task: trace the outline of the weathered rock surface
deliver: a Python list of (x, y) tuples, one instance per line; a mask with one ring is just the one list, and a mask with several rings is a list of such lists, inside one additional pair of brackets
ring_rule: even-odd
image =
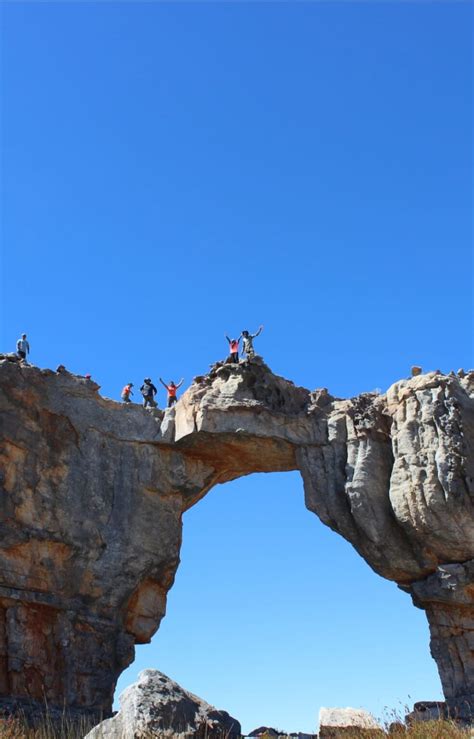
[(225, 711), (218, 710), (201, 699), (185, 690), (164, 674), (156, 670), (147, 669), (141, 672), (137, 682), (126, 689), (120, 696), (120, 711), (112, 718), (105, 720), (88, 733), (85, 739), (148, 739), (148, 737), (202, 736), (211, 739), (240, 737), (241, 731), (240, 723)]
[(405, 723), (408, 725), (418, 722), (448, 719), (448, 715), (445, 702), (427, 701), (421, 701), (414, 704), (413, 710), (405, 716)]
[(363, 709), (345, 708), (321, 708), (319, 714), (319, 739), (339, 739), (350, 734), (354, 734), (355, 729), (359, 737), (380, 737), (381, 726), (370, 713)]
[(311, 392), (275, 375), (258, 358), (238, 365), (216, 365), (206, 377), (198, 378), (170, 412), (146, 411), (134, 404), (121, 404), (99, 397), (96, 384), (65, 372), (59, 374), (10, 361), (0, 361), (0, 406), (2, 413), (0, 543), (0, 697), (37, 702), (108, 713), (117, 676), (133, 660), (134, 644), (148, 642), (159, 625), (179, 561), (182, 514), (215, 485), (250, 473), (300, 469), (303, 478), (306, 506), (351, 543), (377, 573), (398, 583), (427, 614), (431, 631), (431, 652), (437, 661), (448, 706), (461, 714), (474, 713), (474, 566), (474, 372), (446, 376), (438, 373), (422, 374), (394, 384), (385, 395), (364, 394), (349, 400), (333, 398), (325, 389)]

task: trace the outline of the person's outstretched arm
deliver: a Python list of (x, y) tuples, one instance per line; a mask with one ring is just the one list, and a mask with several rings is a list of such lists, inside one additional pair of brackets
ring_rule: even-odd
[(182, 385), (184, 381), (184, 379), (183, 377), (177, 385), (176, 384), (176, 389), (179, 389)]
[(161, 377), (160, 376), (159, 380), (164, 387), (168, 390), (168, 387), (164, 381), (163, 381)]
[(225, 337), (229, 344), (231, 343), (231, 339), (225, 334)]
[(252, 339), (257, 337), (261, 333), (263, 329), (263, 325), (261, 325), (258, 330), (253, 336), (252, 334)]

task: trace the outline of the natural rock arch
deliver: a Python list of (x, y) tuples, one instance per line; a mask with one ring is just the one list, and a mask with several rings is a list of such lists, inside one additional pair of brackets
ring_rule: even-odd
[(147, 643), (159, 625), (179, 561), (182, 513), (205, 495), (212, 486), (255, 471), (299, 470), (303, 477), (306, 506), (324, 522), (347, 539), (377, 573), (398, 583), (428, 615), (432, 649), (448, 704), (462, 716), (474, 711), (473, 609), (474, 591), (474, 459), (474, 372), (462, 377), (431, 373), (394, 384), (385, 395), (364, 394), (350, 400), (335, 399), (323, 389), (312, 393), (276, 376), (258, 359), (238, 365), (218, 365), (205, 377), (197, 378), (173, 410), (147, 413), (137, 406), (123, 405), (99, 397), (94, 383), (63, 372), (59, 374), (5, 360), (0, 363), (3, 445), (0, 460), (2, 474), (0, 568), (0, 700), (7, 706), (19, 701), (25, 708), (47, 703), (80, 712), (110, 712), (117, 675), (133, 660), (135, 643)]

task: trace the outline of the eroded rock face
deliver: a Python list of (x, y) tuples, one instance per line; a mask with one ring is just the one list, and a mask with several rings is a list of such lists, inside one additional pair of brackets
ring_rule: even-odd
[(333, 398), (325, 389), (311, 392), (275, 375), (258, 359), (236, 365), (216, 365), (208, 376), (199, 378), (172, 409), (164, 413), (100, 398), (94, 383), (67, 373), (58, 374), (10, 361), (0, 362), (0, 373), (3, 445), (0, 460), (2, 478), (0, 566), (0, 695), (48, 703), (108, 713), (116, 679), (133, 658), (134, 644), (148, 642), (159, 625), (179, 561), (182, 513), (206, 494), (212, 486), (252, 472), (300, 470), (303, 478), (306, 506), (351, 543), (377, 573), (398, 583), (427, 614), (430, 623), (432, 654), (437, 661), (448, 705), (460, 712), (474, 711), (473, 637), (474, 561), (474, 372), (451, 376), (429, 373), (396, 383), (385, 395), (365, 394), (349, 400)]
[(184, 689), (164, 674), (156, 670), (147, 669), (141, 672), (137, 682), (126, 689), (120, 696), (120, 710), (114, 717), (104, 721), (87, 734), (85, 739), (147, 739), (152, 736), (165, 737), (193, 736), (212, 739), (237, 739), (241, 734), (241, 724), (225, 711), (217, 709), (200, 698)]

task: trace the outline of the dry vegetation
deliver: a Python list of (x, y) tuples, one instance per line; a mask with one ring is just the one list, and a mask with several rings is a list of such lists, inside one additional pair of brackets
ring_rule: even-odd
[[(466, 739), (474, 737), (474, 730), (465, 728), (460, 728), (454, 721), (439, 720), (418, 722), (410, 726), (406, 726), (400, 723), (396, 725), (379, 731), (375, 730), (348, 729), (342, 730), (339, 734), (333, 733), (333, 739), (385, 739), (392, 737), (395, 739), (401, 738), (414, 739)], [(274, 736), (266, 735), (262, 735), (259, 739), (276, 739)], [(282, 734), (281, 739), (287, 735)]]
[(94, 724), (86, 720), (76, 721), (72, 721), (66, 718), (56, 723), (47, 717), (35, 728), (30, 728), (25, 721), (20, 718), (11, 718), (0, 720), (0, 739), (82, 739), (90, 730)]
[[(466, 739), (474, 737), (474, 729), (461, 728), (452, 721), (437, 720), (416, 723), (408, 727), (401, 724), (380, 731), (346, 730), (340, 734), (341, 739), (383, 739), (388, 737), (414, 739)], [(59, 725), (46, 718), (43, 723), (35, 728), (29, 728), (23, 720), (15, 718), (0, 719), (0, 739), (82, 739), (92, 727), (91, 723), (86, 721), (73, 722), (65, 718)], [(262, 735), (261, 739), (276, 739), (268, 734), (268, 738)], [(146, 739), (157, 739), (151, 735)], [(282, 739), (286, 735), (281, 735)]]
[(343, 734), (344, 739), (369, 739), (384, 739), (388, 737), (418, 739), (466, 739), (472, 736), (470, 730), (461, 728), (453, 721), (439, 720), (417, 722), (408, 727), (400, 724), (390, 729), (381, 730), (380, 732), (374, 731), (370, 733), (361, 731), (356, 729), (353, 731), (349, 730)]

